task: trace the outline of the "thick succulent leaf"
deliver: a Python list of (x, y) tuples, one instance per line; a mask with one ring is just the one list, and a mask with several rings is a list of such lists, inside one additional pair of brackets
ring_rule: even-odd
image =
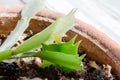
[(31, 17), (33, 17), (36, 13), (42, 9), (45, 3), (45, 0), (30, 0), (29, 4), (28, 4), (23, 8), (22, 12), (21, 16), (22, 14), (22, 16), (21, 20), (19, 20), (16, 27), (8, 37), (5, 41), (0, 48), (0, 51), (7, 50), (5, 49), (10, 49), (19, 39), (20, 37), (26, 29), (28, 27)]
[[(54, 44), (43, 44), (43, 51), (53, 51), (62, 53), (73, 56), (76, 56), (76, 58), (81, 64), (83, 57), (84, 59), (85, 55), (83, 55), (79, 57), (78, 54), (78, 47), (80, 43), (80, 41), (76, 43), (75, 44), (75, 40), (77, 36), (73, 37), (70, 41), (64, 43)], [(69, 72), (73, 70), (74, 69), (67, 68), (69, 67), (63, 67), (62, 65), (62, 71), (66, 71)], [(51, 63), (47, 64), (47, 63), (43, 61), (43, 65), (44, 63), (46, 67), (53, 64), (54, 63)], [(83, 70), (83, 68), (81, 65), (81, 70)], [(56, 66), (55, 63), (54, 66)], [(47, 56), (47, 55), (46, 54), (46, 56)], [(66, 58), (67, 60), (67, 57)]]
[(12, 54), (12, 50), (8, 50), (0, 52), (0, 61), (11, 58)]
[(82, 70), (82, 66), (80, 66), (80, 62), (77, 56), (75, 55), (71, 55), (60, 52), (48, 51), (43, 51), (39, 52), (35, 55), (43, 59), (56, 64), (67, 68), (69, 69), (76, 70)]
[(34, 57), (36, 54), (36, 52), (24, 52), (26, 53), (22, 53), (15, 55), (13, 55), (12, 58), (21, 58), (30, 57)]
[(52, 51), (61, 52), (71, 55), (78, 55), (78, 47), (80, 43), (80, 41), (74, 44), (76, 36), (69, 41), (64, 43), (54, 44), (43, 44), (43, 50), (48, 51)]
[[(57, 21), (51, 26), (55, 26), (53, 32), (52, 36), (54, 34), (59, 34), (60, 36), (64, 36), (67, 31), (71, 29), (74, 25), (75, 21), (74, 13), (76, 12), (76, 9), (73, 9), (68, 15), (62, 18), (57, 19)], [(51, 39), (50, 37), (45, 43), (49, 44), (53, 42), (53, 39), (51, 35)]]
[(23, 9), (21, 14), (22, 18), (31, 18), (32, 17), (39, 11), (44, 7), (45, 3), (46, 0), (30, 0), (24, 8), (25, 9)]
[(74, 19), (75, 20), (73, 13), (74, 15), (74, 11), (71, 12), (67, 15), (64, 17), (57, 20), (52, 24), (46, 28), (46, 29), (39, 33), (35, 35), (26, 41), (16, 49), (15, 48), (14, 53), (17, 53), (15, 54), (19, 53), (26, 52), (30, 50), (32, 50), (41, 46), (42, 43), (49, 42), (49, 44), (54, 42), (53, 41), (52, 35), (55, 33), (57, 33), (61, 35), (61, 36), (67, 32), (71, 27), (72, 29), (72, 27), (74, 23)]
[(43, 68), (47, 67), (51, 65), (53, 65), (55, 64), (46, 60), (43, 60), (41, 67)]

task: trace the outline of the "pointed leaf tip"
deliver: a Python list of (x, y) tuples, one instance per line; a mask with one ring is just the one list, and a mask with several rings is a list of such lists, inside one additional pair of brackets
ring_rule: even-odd
[(79, 57), (79, 61), (81, 61), (85, 58), (86, 54), (84, 54)]
[(75, 47), (78, 48), (81, 42), (79, 41), (73, 45), (77, 46)]
[(72, 9), (70, 13), (75, 14), (75, 12), (78, 10), (75, 8), (73, 9)]
[(68, 43), (74, 44), (75, 40), (77, 37), (77, 35), (75, 35), (72, 39), (68, 41)]

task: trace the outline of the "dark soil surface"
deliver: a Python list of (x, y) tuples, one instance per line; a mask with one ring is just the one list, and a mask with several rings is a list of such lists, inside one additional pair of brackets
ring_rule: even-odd
[[(0, 80), (118, 80), (116, 75), (113, 75), (111, 72), (111, 67), (108, 65), (98, 65), (95, 61), (90, 59), (86, 57), (83, 61), (83, 63), (85, 70), (83, 71), (74, 71), (69, 73), (65, 72), (62, 72), (61, 68), (59, 67), (55, 67), (51, 65), (50, 67), (42, 68), (35, 63), (36, 62), (35, 59), (32, 60), (28, 62), (25, 62), (25, 61), (21, 59), (22, 60), (15, 60), (12, 62), (0, 62)], [(2, 44), (5, 38), (4, 37), (0, 37), (0, 45)]]
[[(46, 67), (45, 69), (41, 68), (36, 64), (34, 60), (33, 60), (29, 63), (25, 63), (25, 62), (21, 60), (17, 62), (8, 63), (4, 62), (0, 62), (0, 75), (3, 76), (4, 76), (4, 77), (0, 79), (1, 80), (29, 80), (33, 78), (37, 78), (35, 77), (40, 78), (37, 80), (119, 80), (114, 78), (116, 77), (113, 76), (113, 75), (109, 77), (106, 75), (103, 69), (96, 69), (93, 67), (89, 67), (91, 66), (87, 64), (89, 63), (87, 62), (88, 63), (84, 62), (86, 64), (85, 67), (86, 67), (84, 71), (74, 71), (69, 73), (63, 72), (62, 72), (60, 67), (55, 67), (51, 65), (50, 67)], [(27, 79), (21, 79), (19, 78), (24, 77), (29, 78)]]

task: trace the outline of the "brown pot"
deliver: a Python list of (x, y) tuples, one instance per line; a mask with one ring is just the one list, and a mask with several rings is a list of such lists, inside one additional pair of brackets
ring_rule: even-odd
[[(77, 40), (82, 40), (82, 42), (80, 46), (85, 52), (86, 50), (87, 55), (91, 58), (102, 64), (108, 64), (112, 66), (112, 68), (113, 72), (119, 76), (120, 79), (120, 45), (118, 44), (107, 36), (102, 32), (98, 30), (92, 26), (78, 19), (76, 19), (76, 23), (79, 25), (73, 27), (72, 29), (67, 32), (68, 37), (64, 38), (67, 40), (68, 40), (73, 37), (73, 36), (77, 34), (78, 35)], [(22, 6), (0, 6), (0, 35), (5, 34), (3, 35), (7, 35), (9, 34), (11, 30), (13, 30), (16, 25), (17, 22), (20, 18), (20, 12), (22, 8)], [(29, 28), (25, 31), (32, 30), (34, 34), (42, 30), (49, 25), (55, 20), (59, 17), (64, 16), (64, 14), (52, 11), (47, 9), (44, 9), (41, 11), (31, 20)]]

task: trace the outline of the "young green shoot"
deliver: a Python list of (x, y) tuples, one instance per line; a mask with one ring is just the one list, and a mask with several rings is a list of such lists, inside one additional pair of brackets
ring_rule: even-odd
[(67, 42), (63, 42), (58, 44), (53, 44), (55, 43), (51, 44), (46, 45), (48, 44), (43, 44), (42, 51), (37, 53), (36, 55), (43, 59), (43, 67), (46, 67), (50, 65), (50, 64), (56, 66), (54, 65), (58, 65), (62, 67), (64, 71), (65, 70), (69, 71), (76, 70), (83, 70), (83, 66), (81, 64), (82, 61), (85, 56), (85, 54), (81, 56), (78, 56), (78, 47), (80, 43), (81, 42), (78, 42), (74, 44), (76, 37), (75, 35), (75, 37), (71, 39), (71, 40)]

